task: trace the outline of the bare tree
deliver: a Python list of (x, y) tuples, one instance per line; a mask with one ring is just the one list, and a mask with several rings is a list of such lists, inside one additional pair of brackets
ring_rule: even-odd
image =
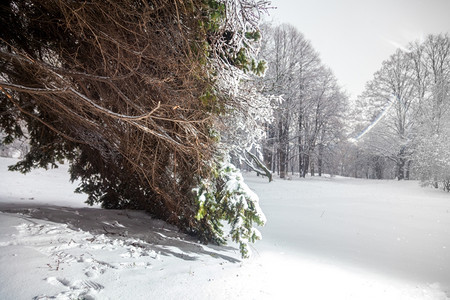
[[(434, 182), (434, 186), (438, 186), (438, 177), (443, 178), (441, 165), (445, 166), (445, 152), (438, 149), (445, 149), (447, 144), (445, 132), (448, 126), (448, 121), (450, 86), (450, 45), (448, 35), (431, 35), (423, 42), (417, 42), (411, 43), (406, 51), (399, 50), (387, 60), (383, 64), (382, 68), (376, 73), (373, 80), (368, 83), (365, 92), (358, 98), (360, 110), (365, 116), (365, 129), (358, 138), (371, 159), (380, 156), (390, 159), (396, 166), (396, 178), (401, 179), (408, 179), (415, 159), (415, 170), (421, 177)], [(381, 161), (376, 158), (377, 164)]]
[(264, 79), (265, 87), (265, 93), (279, 95), (283, 98), (280, 103), (274, 102), (275, 111), (274, 122), (267, 125), (268, 137), (265, 149), (265, 162), (272, 165), (273, 170), (277, 165), (281, 178), (285, 178), (290, 166), (292, 173), (296, 168), (301, 176), (305, 176), (309, 169), (314, 173), (314, 165), (317, 159), (316, 151), (318, 143), (322, 145), (320, 151), (320, 168), (322, 173), (323, 159), (328, 139), (334, 135), (328, 132), (332, 128), (331, 123), (338, 127), (338, 122), (331, 120), (340, 114), (344, 105), (346, 96), (341, 93), (333, 74), (329, 69), (323, 66), (317, 53), (301, 33), (290, 25), (283, 25), (276, 27), (266, 26), (262, 32), (266, 33), (261, 53), (263, 59), (267, 60), (269, 68)]
[(450, 39), (448, 35), (431, 35), (422, 43), (414, 43), (410, 46), (412, 50), (410, 54), (411, 58), (415, 63), (415, 81), (418, 88), (418, 94), (420, 101), (420, 116), (418, 119), (421, 125), (418, 132), (418, 147), (415, 157), (417, 162), (415, 167), (416, 171), (423, 182), (432, 184), (436, 188), (442, 185), (444, 189), (449, 190), (450, 174), (450, 169), (448, 159), (450, 155), (448, 151), (450, 142), (448, 140), (450, 124)]
[(384, 62), (382, 67), (375, 75), (373, 80), (367, 84), (366, 90), (361, 97), (363, 105), (370, 109), (369, 123), (378, 124), (370, 132), (366, 139), (370, 139), (368, 145), (373, 151), (394, 161), (397, 167), (396, 175), (399, 180), (403, 179), (409, 174), (406, 168), (412, 158), (414, 145), (413, 145), (416, 122), (415, 124), (418, 103), (415, 93), (415, 87), (412, 80), (413, 68), (411, 61), (403, 51), (399, 50)]
[[(296, 80), (296, 75), (298, 64), (295, 53), (304, 37), (293, 27), (288, 25), (283, 25), (275, 28), (266, 27), (264, 32), (266, 44), (262, 48), (261, 55), (268, 63), (269, 68), (264, 79), (265, 89), (265, 93), (282, 96), (280, 103), (276, 104), (275, 115), (275, 123), (269, 127), (269, 137), (275, 140), (271, 142), (275, 145), (276, 152), (274, 153), (272, 149), (266, 149), (265, 154), (266, 154), (265, 161), (279, 168), (280, 177), (285, 179), (288, 168), (289, 144), (289, 133), (292, 121), (292, 112), (294, 107), (294, 103)], [(276, 156), (277, 163), (275, 164), (274, 156)]]

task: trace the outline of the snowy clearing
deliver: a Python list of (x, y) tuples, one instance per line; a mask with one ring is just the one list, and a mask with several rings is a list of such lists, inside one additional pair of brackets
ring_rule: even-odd
[(6, 166), (15, 163), (14, 159), (0, 158), (0, 266), (0, 299), (263, 299), (295, 298), (300, 299), (448, 299), (450, 288), (450, 194), (420, 186), (415, 182), (375, 181), (344, 178), (313, 178), (284, 181), (279, 179), (272, 183), (251, 174), (246, 174), (246, 182), (260, 196), (260, 203), (269, 221), (261, 230), (264, 239), (254, 244), (252, 258), (241, 262), (236, 244), (223, 247), (202, 245), (163, 222), (155, 220), (141, 212), (110, 210), (88, 207), (83, 202), (86, 196), (73, 194), (74, 185), (68, 182), (67, 165), (55, 170), (36, 170), (27, 175), (6, 171)]

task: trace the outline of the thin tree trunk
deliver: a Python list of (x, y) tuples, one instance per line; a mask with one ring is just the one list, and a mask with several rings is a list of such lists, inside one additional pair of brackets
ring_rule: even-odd
[(257, 167), (255, 167), (245, 156), (245, 161), (248, 167), (249, 167), (259, 175), (266, 176), (268, 177), (270, 183), (272, 180), (272, 174), (265, 164), (263, 162), (262, 163), (258, 157), (250, 152), (247, 151), (246, 153), (250, 156), (252, 160), (256, 163)]
[(288, 149), (289, 127), (287, 118), (282, 118), (279, 122), (278, 127), (279, 125), (279, 134), (280, 138), (279, 151), (279, 155), (280, 178), (286, 178), (286, 176), (288, 171), (287, 167)]
[(286, 178), (286, 153), (285, 149), (281, 148), (280, 151), (280, 178)]
[(323, 168), (323, 153), (324, 147), (321, 143), (319, 146), (318, 161), (318, 176), (322, 176)]
[(302, 177), (303, 175), (303, 162), (304, 158), (303, 155), (302, 138), (301, 134), (302, 130), (302, 114), (300, 113), (298, 120), (298, 160), (298, 164), (299, 176)]
[(404, 177), (405, 167), (405, 160), (402, 158), (400, 158), (397, 162), (397, 176), (398, 180), (402, 180), (406, 177)]
[(410, 179), (410, 169), (412, 161), (413, 160), (408, 160), (406, 167), (406, 172), (405, 179), (408, 180)]
[(303, 156), (304, 160), (302, 168), (302, 177), (305, 178), (308, 170), (309, 164), (309, 154), (304, 154)]
[(275, 173), (276, 169), (277, 154), (276, 156), (276, 154), (275, 143), (272, 147), (271, 167), (272, 173)]

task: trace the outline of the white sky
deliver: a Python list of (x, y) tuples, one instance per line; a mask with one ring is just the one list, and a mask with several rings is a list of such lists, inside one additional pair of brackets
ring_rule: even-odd
[(381, 66), (382, 61), (387, 60), (397, 47), (406, 46), (409, 42), (422, 38), (428, 34), (450, 32), (450, 0), (272, 0), (272, 5), (278, 9), (270, 10), (269, 20), (273, 20), (276, 24), (289, 23), (293, 25), (302, 32), (320, 54), (323, 62), (333, 70), (339, 82), (350, 94), (352, 99), (362, 92), (366, 83)]

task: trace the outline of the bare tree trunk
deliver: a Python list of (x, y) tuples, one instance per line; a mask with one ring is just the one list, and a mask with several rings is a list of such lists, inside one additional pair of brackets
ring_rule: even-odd
[(303, 171), (303, 162), (304, 158), (303, 155), (302, 136), (302, 113), (300, 112), (298, 119), (298, 162), (299, 176), (302, 177)]
[(289, 141), (289, 125), (288, 120), (289, 120), (287, 116), (282, 116), (280, 119), (278, 126), (279, 132), (279, 156), (280, 174), (280, 178), (286, 178), (286, 177), (288, 170), (287, 165)]
[(264, 164), (270, 168), (270, 170), (272, 166), (273, 154), (270, 150), (271, 149), (264, 149), (263, 152), (263, 158)]
[(397, 161), (397, 176), (398, 180), (403, 180), (405, 177), (405, 159), (401, 158)]
[(253, 165), (252, 162), (245, 157), (245, 162), (249, 168), (257, 173), (257, 175), (267, 176), (270, 183), (272, 180), (272, 174), (265, 164), (255, 155), (250, 152), (246, 152), (256, 164), (256, 166)]
[(299, 171), (299, 176), (302, 177), (303, 172), (303, 168), (304, 156), (302, 150), (303, 150), (302, 148), (301, 141), (301, 137), (299, 137), (298, 140), (299, 140), (299, 144), (298, 148), (299, 148), (298, 167)]
[(276, 172), (277, 152), (276, 154), (275, 143), (272, 148), (272, 154), (271, 167), (272, 173), (275, 173)]
[(406, 165), (406, 170), (405, 179), (408, 180), (410, 179), (410, 169), (412, 161), (413, 160), (408, 160), (408, 161)]
[(318, 160), (318, 176), (322, 176), (323, 168), (323, 154), (324, 148), (323, 144), (321, 144), (319, 145)]
[(280, 178), (286, 178), (286, 160), (287, 156), (286, 154), (286, 150), (281, 147), (280, 150)]
[(309, 154), (304, 154), (303, 156), (304, 162), (303, 160), (302, 173), (302, 177), (305, 178), (308, 170), (309, 164)]
[(277, 149), (277, 153), (276, 166), (276, 171), (279, 176), (280, 174), (280, 149)]

